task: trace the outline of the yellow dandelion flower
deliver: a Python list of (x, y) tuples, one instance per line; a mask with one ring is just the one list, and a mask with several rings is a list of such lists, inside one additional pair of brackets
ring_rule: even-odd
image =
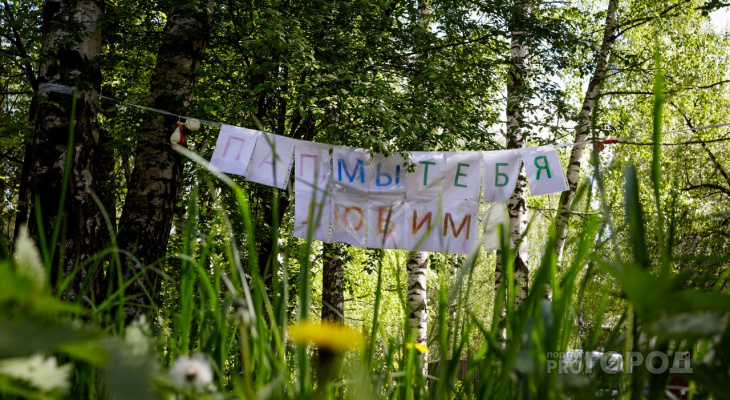
[(407, 349), (415, 348), (418, 352), (422, 354), (426, 354), (430, 352), (429, 351), (428, 347), (419, 343), (407, 343), (406, 346)]
[(301, 344), (313, 343), (316, 347), (333, 351), (339, 351), (349, 349), (354, 349), (362, 347), (364, 343), (364, 339), (361, 333), (349, 327), (339, 324), (335, 324), (330, 322), (314, 323), (310, 321), (303, 321), (289, 327), (289, 335), (294, 343)]

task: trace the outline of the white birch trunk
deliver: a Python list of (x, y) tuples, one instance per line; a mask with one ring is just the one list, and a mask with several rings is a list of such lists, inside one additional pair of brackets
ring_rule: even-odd
[[(582, 142), (587, 139), (593, 113), (601, 87), (602, 82), (606, 75), (609, 57), (616, 39), (618, 26), (617, 17), (618, 0), (609, 0), (603, 38), (597, 57), (595, 69), (586, 91), (575, 137), (574, 142)], [(559, 212), (555, 226), (557, 239), (555, 249), (559, 269), (561, 262), (565, 243), (567, 236), (567, 231), (570, 214), (577, 187), (585, 145), (578, 145), (573, 147), (566, 173), (569, 186), (569, 190), (562, 193), (558, 208)]]
[[(511, 36), (511, 59), (507, 87), (506, 125), (507, 131), (507, 149), (516, 149), (525, 148), (527, 135), (524, 129), (524, 104), (528, 99), (526, 95), (527, 89), (527, 80), (530, 69), (530, 50), (521, 28), (524, 22), (531, 15), (531, 8), (529, 2), (522, 0), (516, 0), (514, 6), (515, 13), (512, 17), (510, 24)], [(527, 223), (525, 198), (526, 178), (524, 168), (521, 164), (519, 176), (514, 190), (507, 203), (509, 215), (509, 228), (511, 240), (516, 249), (514, 264), (515, 286), (518, 290), (515, 307), (519, 305), (527, 297), (529, 278), (529, 269), (526, 258), (526, 252), (523, 237)], [(498, 254), (495, 275), (495, 290), (500, 290), (502, 279), (503, 269), (501, 263), (501, 258)], [(504, 316), (504, 309), (500, 314)]]
[[(409, 324), (412, 331), (415, 336), (415, 342), (424, 346), (428, 346), (427, 337), (427, 320), (428, 316), (427, 299), (427, 280), (426, 275), (429, 263), (428, 253), (424, 251), (411, 251), (406, 264), (407, 270), (407, 300), (409, 312)], [(425, 0), (418, 3), (418, 21), (419, 27), (425, 31), (428, 31), (429, 20), (432, 10)], [(428, 357), (426, 353), (418, 353), (421, 360), (421, 374), (425, 377), (428, 372)], [(420, 65), (419, 55), (416, 55), (415, 62)]]
[[(407, 300), (409, 312), (409, 324), (415, 335), (415, 342), (427, 347), (427, 321), (428, 315), (426, 286), (427, 288), (427, 272), (429, 261), (427, 252), (421, 251), (411, 251), (409, 255), (407, 263)], [(424, 376), (427, 372), (427, 358), (426, 354), (421, 354), (423, 372)]]

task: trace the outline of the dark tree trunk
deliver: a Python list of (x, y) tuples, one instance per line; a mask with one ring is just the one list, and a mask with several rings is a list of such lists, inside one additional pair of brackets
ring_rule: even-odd
[[(279, 273), (278, 264), (274, 262), (277, 255), (273, 255), (274, 243), (274, 217), (278, 217), (279, 229), (291, 203), (290, 195), (285, 191), (280, 191), (268, 187), (263, 187), (259, 185), (253, 191), (253, 198), (258, 206), (258, 211), (257, 215), (261, 215), (261, 219), (256, 222), (259, 229), (256, 235), (258, 263), (258, 271), (262, 278), (269, 298), (273, 300), (272, 293), (274, 281), (273, 276)], [(291, 130), (291, 137), (300, 140), (311, 141), (316, 133), (316, 120), (310, 112), (303, 119), (295, 112)], [(278, 191), (277, 213), (275, 216), (272, 202), (274, 190)], [(293, 187), (293, 174), (290, 183), (290, 187)]]
[[(136, 260), (123, 261), (124, 279), (130, 279), (144, 268), (144, 274), (127, 288), (126, 295), (134, 298), (125, 307), (125, 319), (128, 323), (155, 302), (160, 288), (159, 274), (147, 268), (165, 256), (174, 214), (174, 210), (183, 170), (183, 164), (180, 155), (172, 149), (169, 138), (178, 121), (176, 117), (147, 113), (142, 124), (143, 130), (138, 143), (133, 170), (119, 225), (118, 240), (119, 247), (134, 254)], [(191, 97), (196, 76), (210, 33), (210, 20), (208, 3), (189, 2), (175, 6), (168, 16), (150, 88), (153, 100), (153, 107), (181, 115)]]
[[(32, 156), (34, 151), (33, 144), (33, 138), (32, 138), (24, 143), (25, 148), (18, 193), (18, 200), (14, 225), (13, 238), (17, 238), (20, 228), (28, 223), (28, 213), (30, 208), (31, 186), (32, 169), (34, 164)], [(36, 112), (34, 109), (31, 113), (31, 120)]]
[[(50, 249), (54, 228), (60, 227), (58, 239), (55, 243), (50, 282), (55, 283), (72, 272), (78, 264), (88, 260), (107, 245), (109, 237), (102, 214), (92, 195), (100, 193), (102, 175), (99, 169), (100, 142), (96, 121), (101, 76), (97, 60), (101, 47), (101, 37), (98, 22), (104, 4), (98, 0), (77, 1), (59, 0), (47, 0), (43, 8), (43, 54), (39, 69), (38, 105), (36, 111), (33, 144), (29, 155), (32, 163), (30, 170), (31, 234), (37, 238), (44, 236)], [(103, 293), (102, 279), (96, 279), (100, 270), (93, 261), (77, 272), (63, 297), (73, 302), (81, 295), (87, 295), (94, 301), (99, 301)], [(75, 88), (73, 95), (58, 93), (61, 87)], [(73, 136), (72, 149), (67, 148), (71, 132)], [(68, 174), (67, 184), (64, 189), (64, 173)], [(67, 155), (70, 159), (69, 168), (66, 172)], [(39, 221), (34, 217), (38, 211), (41, 215)], [(74, 99), (76, 102), (72, 120), (72, 112)]]
[(345, 249), (343, 244), (325, 243), (323, 246), (323, 251), (322, 306), (322, 321), (327, 321), (335, 323), (344, 324), (344, 261), (343, 257)]

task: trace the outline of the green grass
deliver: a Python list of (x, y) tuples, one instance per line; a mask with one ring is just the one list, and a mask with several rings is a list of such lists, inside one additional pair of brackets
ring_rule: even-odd
[[(429, 302), (435, 326), (431, 331), (431, 360), (440, 360), (440, 367), (433, 375), (421, 376), (416, 351), (405, 346), (410, 337), (404, 293), (397, 294), (403, 307), (402, 337), (388, 335), (383, 325), (384, 268), (405, 269), (404, 265), (384, 265), (384, 257), (377, 257), (371, 324), (360, 326), (367, 345), (345, 353), (342, 374), (325, 388), (314, 387), (322, 362), (312, 346), (296, 345), (287, 338), (287, 325), (311, 318), (312, 242), (303, 242), (298, 260), (273, 261), (265, 270), (274, 275), (270, 289), (261, 274), (255, 244), (255, 228), (245, 191), (225, 175), (208, 168), (204, 159), (182, 148), (178, 150), (226, 186), (234, 195), (245, 231), (235, 233), (226, 210), (218, 208), (212, 221), (201, 221), (198, 208), (198, 187), (189, 195), (186, 222), (180, 234), (180, 248), (169, 261), (179, 263), (179, 270), (165, 279), (160, 307), (150, 310), (149, 330), (142, 331), (149, 349), (132, 340), (134, 333), (114, 317), (116, 311), (125, 308), (124, 282), (97, 307), (90, 307), (82, 300), (70, 305), (59, 297), (70, 280), (61, 280), (57, 287), (34, 291), (32, 282), (8, 258), (0, 262), (0, 361), (42, 353), (74, 366), (69, 390), (41, 392), (30, 382), (0, 373), (0, 391), (4, 398), (94, 398), (137, 399), (174, 398), (266, 398), (279, 399), (332, 398), (372, 399), (457, 398), (473, 399), (532, 398), (536, 399), (609, 398), (613, 388), (620, 392), (613, 398), (666, 398), (669, 373), (651, 374), (643, 366), (611, 376), (597, 370), (594, 374), (549, 372), (547, 367), (554, 354), (574, 349), (578, 334), (575, 324), (578, 307), (589, 299), (596, 304), (593, 328), (585, 334), (585, 350), (623, 352), (626, 366), (630, 351), (692, 352), (692, 373), (684, 376), (692, 385), (694, 399), (728, 397), (725, 386), (730, 366), (730, 331), (727, 325), (730, 297), (727, 293), (705, 292), (686, 287), (689, 277), (708, 263), (727, 262), (727, 257), (694, 256), (674, 259), (671, 242), (674, 213), (660, 202), (661, 71), (657, 71), (654, 154), (652, 170), (654, 202), (659, 220), (656, 237), (659, 258), (648, 253), (647, 217), (640, 200), (638, 179), (634, 168), (626, 169), (625, 196), (626, 221), (613, 221), (611, 213), (591, 217), (573, 237), (571, 262), (558, 273), (555, 254), (547, 249), (532, 274), (531, 291), (519, 308), (514, 306), (516, 295), (509, 238), (503, 229), (501, 255), (506, 277), (496, 292), (491, 317), (486, 319), (465, 306), (474, 287), (476, 265), (485, 254), (475, 251), (464, 259), (451, 281), (442, 270), (443, 284), (429, 290)], [(177, 358), (197, 353), (204, 354), (215, 374), (211, 385), (201, 388), (175, 385), (166, 373)], [(78, 268), (106, 268), (108, 273), (120, 273), (119, 251), (112, 247)], [(617, 298), (622, 307), (620, 318), (608, 333), (601, 329), (610, 299)], [(41, 252), (47, 271), (59, 235), (55, 232), (49, 243), (41, 237)], [(596, 168), (594, 178), (603, 210), (607, 210), (600, 171)], [(291, 293), (288, 272), (295, 264), (298, 268), (297, 293)], [(596, 276), (611, 277), (598, 292), (590, 292)], [(278, 233), (281, 221), (274, 221), (274, 255), (279, 254)], [(542, 248), (553, 249), (555, 238), (550, 231)], [(460, 364), (466, 365), (465, 380), (457, 379)], [(621, 225), (628, 231), (625, 242), (616, 233)], [(547, 285), (553, 290), (552, 302), (543, 298)], [(629, 258), (621, 259), (618, 248), (628, 249)], [(298, 306), (295, 312), (287, 312), (292, 301)], [(163, 263), (143, 272), (154, 273)], [(592, 189), (585, 186), (580, 191), (584, 196)], [(273, 196), (274, 216), (279, 201)], [(679, 260), (684, 269), (676, 271)]]

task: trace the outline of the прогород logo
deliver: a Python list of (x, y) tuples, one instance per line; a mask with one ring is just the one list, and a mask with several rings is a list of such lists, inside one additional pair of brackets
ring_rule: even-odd
[[(551, 373), (570, 373), (574, 374), (581, 373), (591, 373), (600, 370), (608, 374), (615, 374), (624, 370), (624, 358), (621, 353), (611, 351), (606, 353), (594, 351), (586, 352), (579, 350), (565, 352), (547, 352), (546, 372)], [(646, 354), (639, 352), (628, 352), (628, 359), (627, 372), (632, 373), (635, 367), (645, 367), (650, 373), (659, 374), (669, 371), (674, 374), (683, 374), (693, 372), (690, 363), (690, 355), (689, 351), (669, 353), (657, 351), (653, 351)]]

